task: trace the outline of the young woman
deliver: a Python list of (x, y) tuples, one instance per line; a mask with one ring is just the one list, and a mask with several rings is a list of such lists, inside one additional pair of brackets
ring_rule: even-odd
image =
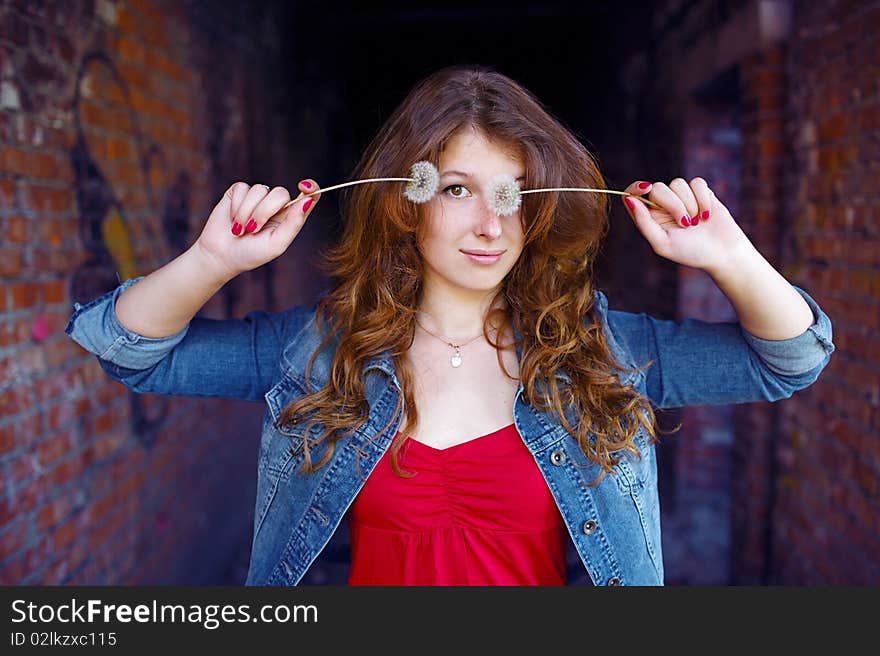
[[(625, 190), (660, 207), (623, 197), (631, 217), (656, 254), (708, 272), (737, 309), (738, 323), (675, 322), (610, 310), (604, 294), (593, 287), (592, 262), (609, 225), (607, 194), (552, 192), (524, 195), (518, 212), (500, 217), (487, 201), (491, 179), (507, 174), (524, 188), (603, 188), (603, 179), (591, 155), (526, 89), (499, 73), (480, 67), (454, 67), (436, 72), (416, 86), (377, 135), (355, 170), (355, 178), (405, 177), (415, 161), (429, 160), (441, 173), (439, 192), (424, 205), (407, 200), (396, 181), (351, 186), (341, 240), (324, 258), (333, 284), (315, 307), (247, 314), (243, 319), (218, 321), (193, 316), (228, 280), (284, 254), (313, 208), (313, 195), (280, 210), (291, 199), (287, 190), (237, 182), (219, 200), (197, 241), (183, 255), (149, 275), (131, 279), (85, 306), (77, 304), (65, 332), (97, 356), (108, 375), (139, 392), (224, 397), (265, 402), (249, 585), (296, 585), (346, 517), (351, 531), (351, 584), (565, 584), (565, 548), (571, 541), (594, 584), (663, 584), (663, 573), (655, 453), (655, 408), (784, 399), (815, 381), (834, 351), (830, 320), (805, 291), (788, 283), (757, 251), (704, 179), (633, 183)], [(303, 180), (298, 188), (305, 195), (318, 189), (315, 180)]]

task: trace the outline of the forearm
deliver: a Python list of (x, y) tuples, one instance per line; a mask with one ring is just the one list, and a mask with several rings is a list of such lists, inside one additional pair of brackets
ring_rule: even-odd
[(763, 256), (749, 241), (723, 266), (708, 272), (733, 306), (744, 329), (753, 335), (767, 340), (784, 340), (798, 336), (814, 323), (813, 313), (803, 298), (792, 286)]
[(118, 319), (126, 328), (145, 337), (158, 338), (169, 336), (181, 331), (204, 305), (232, 277), (222, 271), (195, 244), (175, 259), (142, 279), (127, 289), (118, 297), (115, 308)]

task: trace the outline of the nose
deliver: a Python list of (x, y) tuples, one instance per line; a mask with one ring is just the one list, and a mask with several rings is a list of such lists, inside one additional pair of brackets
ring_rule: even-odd
[(501, 237), (501, 219), (493, 210), (489, 208), (487, 204), (483, 203), (477, 229), (480, 236), (484, 236), (493, 240)]

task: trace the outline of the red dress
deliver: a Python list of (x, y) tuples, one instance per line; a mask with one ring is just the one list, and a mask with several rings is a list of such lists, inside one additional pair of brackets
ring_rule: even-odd
[(352, 559), (348, 585), (565, 585), (566, 526), (541, 473), (513, 423), (492, 433), (440, 450), (409, 438), (399, 452), (399, 463), (404, 471), (419, 472), (412, 478), (398, 477), (391, 468), (390, 449), (381, 458), (352, 505), (349, 525)]

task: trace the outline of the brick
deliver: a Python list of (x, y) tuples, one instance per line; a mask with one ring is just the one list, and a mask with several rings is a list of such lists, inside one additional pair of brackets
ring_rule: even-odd
[[(28, 175), (32, 177), (52, 180), (56, 180), (63, 177), (63, 168), (57, 156), (53, 154), (45, 152), (35, 152), (28, 155), (26, 171)], [(39, 211), (44, 211), (46, 208), (38, 207), (33, 207)]]
[(11, 244), (20, 243), (27, 243), (32, 237), (32, 225), (19, 215), (14, 215), (6, 219), (2, 237)]
[(14, 425), (10, 424), (4, 427), (0, 427), (0, 457), (13, 450), (16, 448), (17, 444)]
[(36, 491), (31, 488), (25, 488), (12, 495), (7, 494), (0, 501), (0, 527), (4, 527), (20, 515), (24, 516), (32, 510), (36, 505), (38, 496)]
[(63, 556), (45, 566), (39, 577), (38, 585), (61, 585), (68, 574), (70, 568), (65, 556)]
[[(37, 446), (36, 450), (40, 463), (43, 467), (47, 468), (58, 459), (66, 455), (72, 449), (72, 443), (69, 433), (60, 433), (43, 439)], [(57, 429), (57, 421), (55, 428), (49, 428), (50, 432)], [(66, 407), (66, 404), (59, 404)], [(56, 410), (56, 416), (59, 414)], [(60, 407), (56, 406), (53, 409)]]
[(37, 211), (42, 213), (55, 212), (74, 209), (74, 197), (72, 189), (62, 188), (34, 183), (30, 183), (25, 189), (25, 196), (30, 206)]
[[(115, 435), (109, 435), (100, 437), (94, 440), (90, 446), (91, 457), (94, 462), (100, 462), (104, 460), (110, 455), (117, 451), (122, 441), (120, 437)], [(90, 439), (96, 433), (93, 431), (87, 431), (87, 435)]]
[(0, 276), (7, 277), (14, 277), (20, 275), (22, 268), (22, 252), (16, 247), (9, 246), (0, 244)]
[(8, 586), (18, 585), (29, 572), (29, 567), (25, 553), (5, 563), (0, 570), (0, 584)]
[(82, 452), (79, 452), (57, 464), (47, 475), (48, 484), (54, 487), (58, 486), (62, 486), (74, 480), (83, 474), (86, 469)]
[[(0, 396), (0, 417), (13, 416), (26, 409), (26, 401), (15, 388), (8, 388)], [(0, 362), (0, 381), (8, 378), (9, 360)]]
[(69, 362), (74, 361), (80, 357), (81, 348), (73, 341), (65, 336), (58, 335), (57, 338), (50, 339), (43, 344), (43, 351), (45, 360), (45, 364), (48, 371), (56, 370)]
[(17, 283), (12, 283), (9, 288), (11, 299), (11, 309), (17, 310), (34, 306), (39, 302), (39, 287), (36, 283), (28, 282), (19, 282)]
[[(42, 418), (40, 412), (32, 412), (28, 415), (24, 416), (19, 416), (14, 423), (15, 427), (17, 443), (23, 446), (27, 449), (41, 436)], [(26, 387), (20, 387), (16, 390), (18, 398), (24, 402), (25, 406), (24, 410), (31, 410), (34, 404), (35, 390), (30, 386)], [(33, 462), (31, 453), (25, 453), (26, 456)], [(14, 476), (12, 480), (18, 480)]]
[(118, 54), (121, 58), (139, 66), (143, 66), (145, 59), (145, 50), (139, 39), (129, 36), (123, 36), (118, 43)]
[(4, 179), (0, 179), (0, 207), (14, 207), (15, 189), (15, 184), (12, 180)]
[(67, 282), (64, 280), (55, 280), (53, 281), (48, 281), (43, 283), (43, 299), (45, 303), (68, 303), (67, 294)]
[(18, 521), (12, 522), (0, 532), (0, 563), (4, 560), (21, 549), (29, 538), (29, 525), (23, 518)]
[(41, 534), (45, 534), (50, 527), (54, 526), (64, 517), (69, 514), (72, 508), (72, 503), (68, 495), (61, 495), (48, 502), (37, 511), (37, 526)]

